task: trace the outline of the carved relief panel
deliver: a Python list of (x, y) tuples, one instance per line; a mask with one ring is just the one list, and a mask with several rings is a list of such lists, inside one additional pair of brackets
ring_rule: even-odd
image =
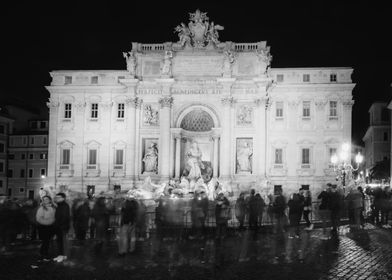
[(143, 126), (158, 126), (159, 124), (159, 111), (158, 104), (143, 104)]
[(245, 127), (248, 126), (252, 126), (253, 120), (253, 107), (249, 105), (240, 105), (237, 107), (236, 122), (237, 126)]

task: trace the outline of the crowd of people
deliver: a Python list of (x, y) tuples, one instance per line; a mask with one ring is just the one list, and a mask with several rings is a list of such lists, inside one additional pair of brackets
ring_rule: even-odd
[[(323, 190), (314, 197), (308, 189), (301, 188), (286, 198), (281, 189), (276, 189), (273, 194), (263, 197), (253, 189), (240, 193), (236, 200), (229, 199), (224, 192), (220, 191), (212, 201), (204, 189), (197, 189), (190, 200), (174, 199), (170, 192), (161, 196), (154, 204), (154, 212), (147, 215), (147, 207), (144, 201), (128, 195), (115, 200), (102, 195), (95, 197), (80, 197), (72, 200), (67, 200), (66, 194), (61, 192), (54, 195), (43, 195), (39, 202), (29, 199), (22, 203), (2, 196), (0, 200), (0, 232), (2, 252), (9, 250), (18, 237), (34, 240), (41, 239), (40, 255), (42, 260), (49, 260), (49, 252), (51, 240), (55, 239), (56, 256), (54, 260), (60, 262), (64, 261), (69, 253), (69, 234), (72, 229), (77, 246), (84, 246), (86, 238), (94, 241), (94, 252), (100, 253), (104, 244), (115, 236), (118, 242), (118, 250), (119, 256), (134, 252), (137, 239), (149, 238), (148, 228), (154, 223), (158, 236), (163, 238), (172, 237), (184, 227), (184, 208), (189, 208), (191, 228), (187, 238), (192, 239), (206, 238), (207, 232), (207, 219), (214, 220), (214, 236), (218, 241), (226, 237), (229, 223), (238, 225), (237, 233), (249, 229), (257, 235), (259, 229), (266, 224), (271, 225), (274, 233), (288, 232), (288, 238), (299, 238), (301, 230), (309, 231), (313, 230), (312, 218), (320, 220), (324, 238), (337, 233), (342, 216), (347, 212), (350, 225), (353, 230), (362, 228), (367, 221), (385, 228), (390, 228), (388, 215), (392, 208), (392, 193), (389, 187), (363, 188), (359, 186), (352, 186), (345, 190), (332, 184), (327, 184)], [(312, 198), (317, 199), (317, 203), (312, 203)], [(113, 231), (113, 223), (117, 230)]]

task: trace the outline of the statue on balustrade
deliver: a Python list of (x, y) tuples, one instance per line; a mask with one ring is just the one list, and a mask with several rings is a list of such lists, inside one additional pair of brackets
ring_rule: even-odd
[(157, 144), (155, 143), (151, 143), (150, 147), (148, 148), (143, 158), (144, 166), (144, 172), (150, 172), (157, 173), (158, 171), (158, 153)]
[(126, 60), (127, 68), (127, 70), (131, 76), (135, 76), (136, 72), (136, 58), (134, 52), (123, 52), (123, 56)]
[(234, 55), (231, 51), (228, 50), (224, 52), (223, 69), (223, 76), (228, 77), (226, 76), (231, 76), (232, 72), (232, 66), (235, 60)]
[(252, 170), (251, 161), (251, 157), (253, 153), (252, 149), (249, 144), (248, 142), (243, 142), (242, 148), (241, 146), (240, 146), (237, 151), (237, 172), (251, 172)]
[(172, 51), (165, 51), (165, 53), (162, 67), (161, 68), (161, 74), (165, 76), (171, 76), (172, 61), (173, 55)]
[(179, 25), (175, 28), (175, 32), (178, 32), (178, 35), (179, 39), (178, 44), (182, 47), (184, 47), (186, 45), (191, 45), (191, 33), (188, 27), (186, 27), (184, 23), (181, 23), (181, 25)]

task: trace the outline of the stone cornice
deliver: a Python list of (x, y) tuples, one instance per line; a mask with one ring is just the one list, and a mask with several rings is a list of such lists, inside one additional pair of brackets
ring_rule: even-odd
[(340, 83), (334, 83), (326, 84), (328, 83), (300, 84), (283, 84), (277, 83), (273, 91), (286, 91), (297, 92), (312, 91), (310, 92), (319, 91), (352, 91), (356, 84), (352, 83), (338, 84)]
[(97, 94), (110, 92), (115, 91), (124, 91), (125, 93), (126, 87), (123, 85), (114, 85), (112, 86), (48, 86), (44, 87), (51, 93), (56, 94), (68, 94), (79, 93), (77, 94), (86, 93), (97, 93)]

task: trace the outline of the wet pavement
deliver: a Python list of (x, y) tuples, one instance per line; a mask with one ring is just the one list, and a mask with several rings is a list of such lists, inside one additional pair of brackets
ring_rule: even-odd
[(118, 256), (115, 241), (104, 245), (101, 252), (95, 252), (92, 240), (79, 247), (73, 240), (69, 259), (61, 263), (38, 261), (39, 242), (16, 243), (10, 253), (1, 253), (0, 258), (1, 279), (226, 279), (392, 279), (392, 229), (377, 228), (368, 224), (365, 230), (350, 231), (348, 226), (341, 227), (338, 237), (325, 238), (320, 229), (309, 231), (302, 231), (299, 237), (292, 237), (287, 233), (277, 235), (262, 232), (255, 235), (252, 231), (232, 232), (221, 242), (209, 237), (204, 240), (197, 239), (161, 240), (153, 234), (148, 240), (137, 242), (137, 252), (123, 257)]

